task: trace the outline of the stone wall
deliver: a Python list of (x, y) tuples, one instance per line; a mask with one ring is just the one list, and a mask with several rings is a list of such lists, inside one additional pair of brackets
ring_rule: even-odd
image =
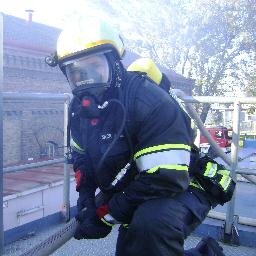
[[(50, 101), (46, 98), (44, 101), (40, 100), (39, 101), (33, 100), (28, 101), (16, 100), (4, 100), (3, 132), (4, 166), (26, 163), (31, 161), (42, 160), (48, 157), (49, 146), (53, 148), (55, 156), (63, 157), (63, 104), (59, 102)], [(52, 68), (45, 64), (44, 57), (48, 54), (41, 52), (35, 52), (25, 49), (17, 49), (6, 46), (4, 50), (4, 92), (37, 93), (62, 93), (69, 92), (69, 88), (66, 80), (64, 76), (58, 68)]]
[(47, 159), (48, 153), (49, 142), (54, 148), (56, 158), (63, 156), (63, 114), (63, 103), (46, 102), (42, 105), (42, 101), (18, 102), (10, 101), (4, 103), (4, 117), (3, 121), (4, 127), (3, 135), (4, 141), (4, 166), (19, 164), (17, 163), (25, 163), (31, 161)]
[(7, 111), (4, 113), (3, 130), (3, 157), (4, 165), (7, 165), (12, 163), (19, 162), (21, 159), (21, 119), (20, 121), (21, 112), (17, 113), (13, 111)]

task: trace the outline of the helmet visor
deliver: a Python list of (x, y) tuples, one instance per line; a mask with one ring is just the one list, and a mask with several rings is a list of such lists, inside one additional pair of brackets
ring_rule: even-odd
[(103, 53), (98, 55), (89, 56), (74, 60), (63, 63), (66, 73), (69, 82), (72, 90), (81, 86), (85, 86), (89, 88), (94, 86), (95, 84), (99, 85), (100, 84), (105, 84), (109, 82), (110, 76), (109, 65), (106, 57)]

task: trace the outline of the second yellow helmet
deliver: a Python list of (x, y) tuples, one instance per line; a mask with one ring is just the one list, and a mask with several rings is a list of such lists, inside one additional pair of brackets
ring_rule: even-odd
[(131, 64), (130, 65), (127, 69), (129, 71), (136, 71), (145, 72), (149, 78), (151, 78), (155, 83), (159, 85), (162, 79), (162, 74), (161, 72), (154, 62), (149, 58), (141, 58), (139, 59), (138, 59)]

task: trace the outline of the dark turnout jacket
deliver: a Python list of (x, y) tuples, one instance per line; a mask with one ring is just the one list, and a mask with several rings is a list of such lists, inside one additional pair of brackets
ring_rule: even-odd
[[(74, 171), (78, 168), (84, 170), (87, 176), (87, 180), (84, 184), (84, 189), (79, 195), (84, 197), (84, 203), (87, 197), (93, 197), (95, 188), (99, 187), (103, 192), (111, 194), (108, 203), (111, 215), (120, 222), (127, 223), (131, 220), (133, 212), (138, 205), (150, 199), (165, 197), (172, 197), (186, 190), (189, 184), (189, 178), (188, 169), (190, 161), (190, 153), (192, 141), (192, 132), (190, 120), (174, 99), (142, 75), (134, 72), (128, 72), (122, 88), (122, 94), (119, 98), (120, 102), (124, 105), (126, 114), (125, 127), (116, 139), (115, 138), (119, 131), (124, 115), (120, 105), (113, 101), (101, 113), (95, 125), (92, 119), (82, 118), (76, 113), (80, 103), (76, 101), (71, 108), (71, 132), (73, 149)], [(124, 172), (123, 168), (130, 162), (130, 167), (122, 179), (120, 178)], [(116, 186), (112, 183), (115, 179), (119, 180)], [(99, 165), (104, 154), (104, 161)], [(117, 140), (113, 145), (112, 140)]]

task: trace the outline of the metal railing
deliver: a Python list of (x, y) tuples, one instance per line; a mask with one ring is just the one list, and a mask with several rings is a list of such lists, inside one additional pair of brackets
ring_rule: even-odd
[[(240, 133), (240, 118), (241, 104), (246, 103), (256, 103), (256, 98), (236, 98), (214, 97), (189, 97), (177, 89), (175, 93), (185, 104), (188, 112), (195, 121), (202, 134), (206, 137), (215, 151), (231, 168), (234, 179), (236, 179), (236, 174), (239, 173), (251, 182), (256, 184), (256, 177), (247, 176), (256, 174), (251, 170), (237, 170), (238, 162), (238, 145)], [(233, 128), (233, 138), (231, 148), (231, 159), (221, 150), (205, 128), (197, 113), (192, 106), (191, 103), (234, 103)], [(4, 100), (42, 100), (49, 99), (59, 101), (64, 103), (64, 153), (66, 153), (67, 147), (67, 130), (66, 130), (68, 118), (68, 106), (72, 95), (66, 94), (34, 93), (3, 93)], [(70, 174), (64, 159), (58, 159), (47, 161), (27, 164), (19, 166), (4, 168), (4, 171), (16, 171), (60, 163), (64, 162), (64, 174), (63, 191), (64, 211), (65, 219), (67, 222), (70, 218), (70, 200), (69, 196), (70, 190)], [(225, 233), (230, 234), (234, 223), (234, 216), (235, 194), (228, 205), (227, 211), (225, 215), (213, 212), (209, 213), (209, 217), (223, 220), (225, 218)], [(242, 222), (255, 226), (255, 220), (247, 218)], [(65, 242), (70, 235), (70, 232), (69, 235), (65, 234), (66, 238), (64, 239), (59, 236), (62, 241), (58, 241), (58, 245), (60, 246)], [(75, 225), (74, 220), (70, 226), (73, 226), (67, 230), (74, 230), (73, 224)], [(56, 243), (55, 245), (51, 248), (56, 248)], [(242, 216), (241, 220), (243, 220)]]
[(4, 238), (3, 233), (4, 235), (3, 228), (3, 201), (3, 119), (2, 121), (3, 111), (2, 95), (3, 87), (3, 15), (0, 11), (0, 206), (1, 204), (0, 213), (0, 255), (4, 254), (3, 253), (4, 242)]
[[(212, 97), (205, 96), (191, 97), (186, 96), (183, 92), (179, 90), (175, 90), (175, 94), (184, 102), (187, 110), (190, 115), (194, 120), (202, 133), (207, 139), (215, 152), (230, 166), (233, 179), (236, 181), (237, 179), (237, 173), (241, 174), (245, 178), (254, 184), (256, 184), (256, 177), (247, 176), (246, 172), (241, 171), (237, 171), (238, 167), (238, 153), (240, 133), (240, 124), (241, 120), (240, 118), (241, 108), (241, 104), (256, 104), (256, 97), (238, 98)], [(233, 133), (231, 147), (231, 159), (222, 151), (214, 140), (204, 126), (197, 113), (194, 109), (189, 103), (230, 103), (234, 104), (233, 121)], [(227, 240), (233, 241), (237, 238), (232, 237), (234, 234), (233, 230), (237, 230), (235, 226), (236, 218), (234, 208), (235, 210), (235, 203), (236, 191), (235, 191), (231, 200), (228, 204), (225, 218), (224, 235), (224, 241), (227, 237)], [(249, 174), (255, 175), (256, 173), (250, 172)], [(216, 218), (219, 219), (219, 215), (215, 215)], [(214, 215), (212, 213), (212, 218)]]
[[(51, 100), (65, 104), (64, 105), (64, 114), (63, 118), (64, 124), (64, 156), (67, 152), (67, 133), (66, 129), (68, 120), (68, 107), (70, 102), (71, 96), (70, 94), (63, 94), (41, 93), (23, 93), (7, 92), (2, 93), (3, 101), (16, 100), (20, 100), (24, 101), (29, 100), (43, 100), (41, 101)], [(62, 159), (58, 159), (40, 162), (26, 164), (22, 165), (3, 168), (3, 172), (19, 171), (31, 168), (35, 168), (45, 166), (47, 166), (59, 163), (63, 163), (64, 174), (63, 183), (63, 205), (62, 214), (67, 222), (70, 218), (70, 195), (69, 197), (70, 189), (70, 176), (69, 169), (66, 162), (65, 163), (64, 158), (60, 158)], [(2, 224), (0, 232), (3, 238), (4, 229)], [(0, 218), (3, 222), (3, 212), (4, 211), (0, 212)], [(1, 200), (3, 200), (3, 189), (1, 192)], [(3, 178), (2, 176), (0, 183), (3, 184)]]
[(3, 168), (3, 172), (5, 173), (9, 172), (13, 172), (20, 171), (28, 169), (41, 167), (46, 166), (54, 165), (55, 164), (64, 163), (65, 161), (65, 159), (64, 158), (60, 158), (58, 159), (50, 160), (38, 162), (25, 164), (21, 165), (7, 167)]
[[(8, 92), (4, 92), (3, 97), (4, 101), (13, 100), (20, 100), (24, 101), (28, 100), (47, 101), (45, 100), (51, 101), (60, 102), (64, 104), (64, 116), (63, 114), (64, 132), (63, 144), (64, 146), (64, 157), (67, 152), (67, 136), (68, 114), (68, 109), (69, 105), (72, 95), (67, 93), (62, 94), (42, 93), (24, 93)], [(66, 162), (63, 157), (63, 159), (59, 159), (33, 163), (17, 166), (8, 167), (3, 169), (4, 172), (13, 171), (17, 171), (32, 168), (52, 165), (58, 163), (64, 163), (63, 194), (63, 207), (62, 212), (67, 222), (70, 218), (70, 195), (69, 197), (70, 189), (70, 176), (69, 169)]]

